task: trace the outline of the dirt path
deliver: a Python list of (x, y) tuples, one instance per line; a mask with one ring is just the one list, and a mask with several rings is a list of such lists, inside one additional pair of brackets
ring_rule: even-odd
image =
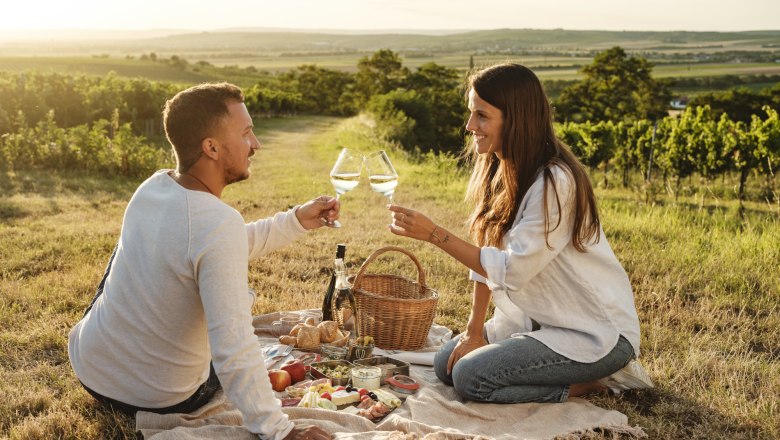
[(263, 200), (268, 209), (260, 210), (267, 215), (289, 204), (299, 203), (318, 194), (331, 192), (328, 175), (332, 164), (318, 158), (322, 154), (314, 143), (314, 138), (332, 130), (344, 119), (321, 117), (298, 117), (287, 119), (257, 122), (257, 132), (261, 147), (252, 158), (251, 179), (226, 188), (225, 199), (230, 204), (248, 202), (258, 204)]

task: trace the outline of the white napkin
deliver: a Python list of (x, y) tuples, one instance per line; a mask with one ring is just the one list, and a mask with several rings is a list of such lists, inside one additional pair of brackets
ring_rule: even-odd
[(452, 339), (452, 331), (445, 327), (434, 323), (430, 330), (424, 347), (418, 350), (413, 351), (393, 350), (386, 350), (378, 348), (374, 348), (372, 355), (378, 355), (385, 356), (400, 360), (412, 364), (428, 366), (433, 366), (435, 354), (443, 344)]
[(399, 360), (413, 364), (429, 366), (433, 366), (434, 358), (436, 351), (429, 351), (425, 352), (415, 351), (387, 350), (376, 348), (372, 351), (372, 355), (377, 355), (384, 356)]

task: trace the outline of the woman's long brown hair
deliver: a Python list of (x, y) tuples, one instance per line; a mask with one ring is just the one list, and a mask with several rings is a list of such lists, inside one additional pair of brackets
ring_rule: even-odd
[(500, 64), (479, 71), (469, 78), (467, 91), (473, 89), (480, 98), (503, 112), (503, 128), (500, 159), (493, 153), (479, 155), (473, 145), (467, 145), (474, 167), (467, 190), (467, 199), (475, 203), (475, 208), (470, 218), (470, 234), (478, 245), (501, 247), (504, 235), (510, 230), (522, 200), (540, 171), (544, 174), (543, 204), (545, 224), (545, 239), (549, 248), (548, 233), (560, 226), (561, 218), (552, 226), (548, 209), (548, 186), (551, 185), (559, 212), (561, 212), (561, 202), (551, 170), (551, 166), (561, 166), (574, 180), (574, 200), (572, 242), (577, 251), (585, 252), (587, 243), (600, 238), (600, 222), (592, 186), (584, 168), (568, 147), (555, 136), (551, 108), (540, 81), (530, 69), (516, 64)]

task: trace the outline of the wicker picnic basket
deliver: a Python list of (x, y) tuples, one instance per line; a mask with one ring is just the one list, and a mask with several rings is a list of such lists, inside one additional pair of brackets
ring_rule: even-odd
[[(377, 348), (396, 350), (417, 350), (424, 346), (436, 312), (438, 293), (426, 286), (424, 272), (417, 258), (410, 252), (400, 247), (389, 246), (378, 249), (367, 258), (354, 277), (350, 277), (358, 315), (359, 329), (358, 334), (373, 336)], [(413, 281), (399, 276), (367, 273), (368, 266), (381, 255), (390, 251), (400, 252), (409, 257), (417, 267), (418, 281)]]

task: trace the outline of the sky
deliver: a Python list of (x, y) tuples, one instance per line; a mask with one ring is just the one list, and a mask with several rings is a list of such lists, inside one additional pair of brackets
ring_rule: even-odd
[(267, 28), (368, 30), (391, 29), (469, 30), (505, 28), (623, 30), (673, 30), (708, 31), (780, 30), (780, 0), (656, 0), (650, 1), (620, 0), (302, 0), (220, 0), (0, 0), (0, 31), (42, 29), (108, 29), (115, 30), (164, 29), (215, 30), (229, 28), (263, 27)]

